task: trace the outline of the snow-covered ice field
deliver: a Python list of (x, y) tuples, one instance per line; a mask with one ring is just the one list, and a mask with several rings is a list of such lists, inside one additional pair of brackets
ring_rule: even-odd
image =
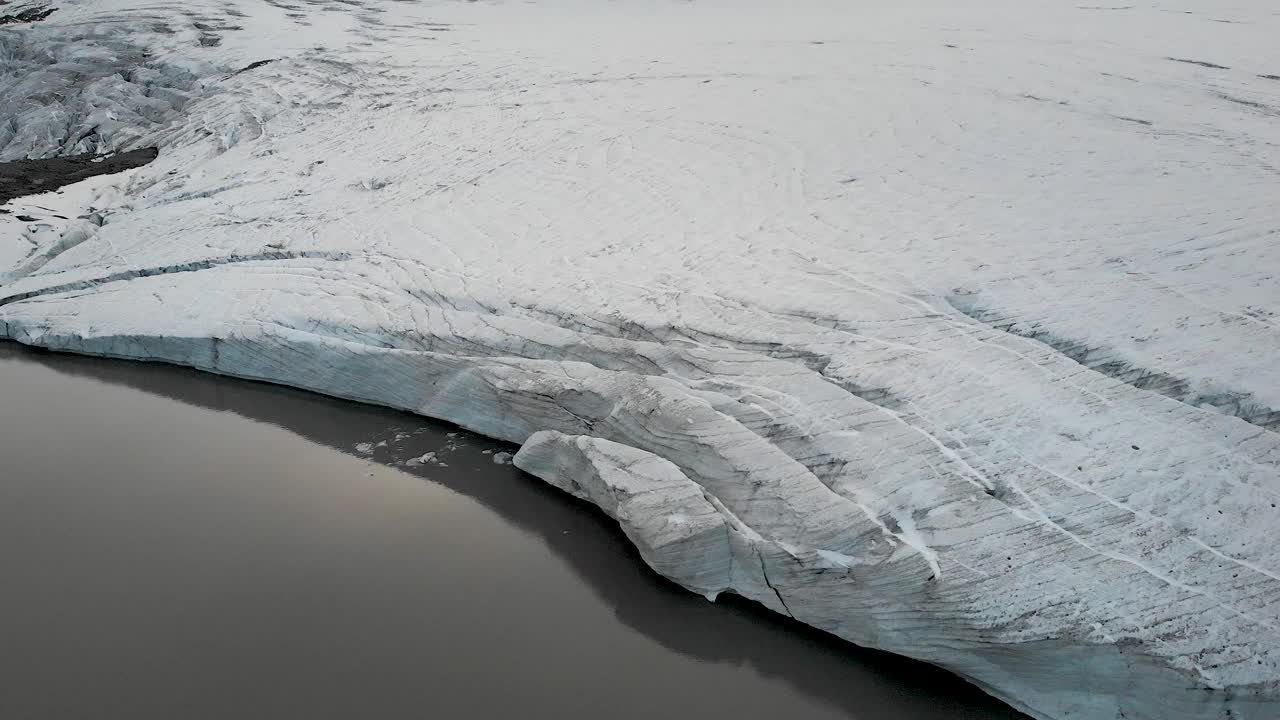
[(170, 362), (411, 410), (523, 445), (515, 464), (615, 515), (653, 568), (697, 593), (736, 592), (847, 639), (947, 666), (1039, 719), (1273, 719), (1280, 713), (1280, 108), (1280, 8), (1269, 0), (1090, 6), (1047, 0), (948, 2), (937, 0), (414, 2), (402, 0), (60, 0), (46, 20), (0, 27), (0, 160), (159, 146), (154, 163), (9, 203), (0, 217), (0, 337), (60, 350)]

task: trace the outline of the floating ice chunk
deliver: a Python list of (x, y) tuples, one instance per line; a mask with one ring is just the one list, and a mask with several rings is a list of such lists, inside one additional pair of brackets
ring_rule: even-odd
[(420, 456), (412, 458), (406, 461), (406, 465), (420, 465), (436, 462), (436, 452), (428, 452)]

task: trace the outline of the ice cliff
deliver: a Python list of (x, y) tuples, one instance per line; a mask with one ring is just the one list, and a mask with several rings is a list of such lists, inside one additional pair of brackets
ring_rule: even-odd
[(945, 665), (1040, 720), (1271, 720), (1280, 715), (1280, 55), (1280, 17), (1265, 0), (1101, 7), (1048, 2), (679, 2), (409, 3), (381, 0), (148, 3), (64, 0), (43, 20), (0, 27), (2, 159), (160, 147), (152, 164), (11, 202), (0, 216), (0, 337), (59, 350), (174, 363), (410, 410), (521, 444), (517, 465), (614, 516), (653, 569), (701, 595), (735, 592), (846, 639)]

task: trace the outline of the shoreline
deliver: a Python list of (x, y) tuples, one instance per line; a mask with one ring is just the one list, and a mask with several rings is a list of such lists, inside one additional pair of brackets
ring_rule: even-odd
[[(234, 416), (289, 432), (362, 461), (409, 473), (475, 501), (540, 542), (571, 568), (622, 625), (679, 655), (704, 663), (753, 668), (838, 711), (862, 718), (941, 720), (959, 717), (1014, 720), (1022, 717), (964, 680), (938, 668), (887, 653), (857, 647), (828, 633), (779, 616), (745, 599), (726, 597), (713, 604), (690, 594), (645, 568), (633, 546), (602, 512), (506, 465), (494, 465), (489, 454), (464, 460), (465, 447), (505, 450), (514, 448), (471, 436), (441, 423), (413, 415), (266, 382), (250, 382), (172, 365), (123, 362), (0, 342), (0, 373), (13, 359), (46, 368), (76, 385), (87, 380)], [(429, 428), (424, 442), (400, 448), (376, 445), (400, 432), (380, 435), (372, 429), (398, 427), (412, 431), (414, 425)], [(447, 464), (406, 465), (406, 459), (432, 447)], [(445, 444), (458, 444), (463, 450), (440, 451)], [(366, 443), (376, 448), (369, 455), (359, 449)], [(91, 418), (96, 404), (83, 400)], [(747, 633), (735, 642), (732, 633)], [(178, 423), (185, 412), (171, 418)], [(936, 704), (936, 714), (925, 709)]]

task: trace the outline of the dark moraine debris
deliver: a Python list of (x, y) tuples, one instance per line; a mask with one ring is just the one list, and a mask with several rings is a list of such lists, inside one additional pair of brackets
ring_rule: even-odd
[(116, 173), (148, 164), (158, 156), (158, 148), (151, 147), (107, 155), (86, 154), (54, 158), (0, 162), (0, 203), (28, 195), (52, 191), (60, 187), (99, 175)]
[(1230, 67), (1210, 62), (1184, 58), (1168, 57), (1168, 60), (1179, 63), (1190, 64), (1212, 69), (1229, 70)]
[(1153, 122), (1148, 120), (1125, 116), (1117, 116), (1115, 118), (1122, 121), (1138, 124), (1149, 127), (1153, 126)]
[(1271, 106), (1266, 104), (1234, 96), (1224, 93), (1214, 93), (1220, 98), (1227, 101), (1255, 109), (1273, 115), (1280, 115), (1280, 109)]
[(270, 59), (259, 60), (251, 63), (233, 72), (226, 77), (230, 78), (255, 69), (276, 61), (275, 57)]
[(1083, 366), (1136, 388), (1154, 392), (1190, 406), (1232, 416), (1269, 431), (1280, 430), (1280, 409), (1258, 400), (1252, 393), (1228, 388), (1205, 390), (1191, 381), (1155, 368), (1141, 367), (1119, 358), (1108, 348), (1090, 345), (1081, 340), (1059, 335), (1034, 323), (1026, 323), (1010, 317), (999, 311), (981, 306), (970, 293), (961, 292), (947, 298), (947, 302), (960, 313), (1000, 331), (1042, 343)]
[[(4, 14), (0, 15), (0, 26), (15, 24), (40, 22), (48, 17), (57, 9), (50, 7), (34, 7), (10, 14)], [(0, 1), (0, 6), (7, 4)]]

